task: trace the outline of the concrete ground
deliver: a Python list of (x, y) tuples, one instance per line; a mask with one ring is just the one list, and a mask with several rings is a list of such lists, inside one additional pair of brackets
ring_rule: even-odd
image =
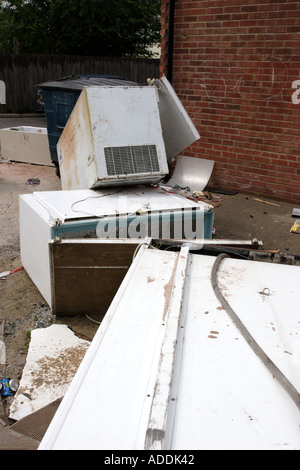
[(214, 238), (239, 239), (243, 240), (256, 238), (263, 242), (263, 246), (265, 250), (278, 250), (283, 253), (291, 254), (300, 256), (300, 234), (289, 232), (296, 219), (291, 215), (294, 208), (299, 206), (256, 196), (239, 193), (233, 196), (221, 195), (220, 206), (215, 208), (215, 224), (216, 233)]

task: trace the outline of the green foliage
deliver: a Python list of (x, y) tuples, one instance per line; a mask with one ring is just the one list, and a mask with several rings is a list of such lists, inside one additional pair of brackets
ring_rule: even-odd
[(150, 55), (146, 48), (160, 41), (160, 0), (12, 0), (1, 2), (0, 13), (0, 52), (16, 52), (16, 46), (19, 53), (38, 53), (69, 54), (101, 56), (127, 56)]

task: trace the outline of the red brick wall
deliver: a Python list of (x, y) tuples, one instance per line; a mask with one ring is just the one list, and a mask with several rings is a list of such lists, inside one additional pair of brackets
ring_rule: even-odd
[[(300, 199), (300, 0), (176, 0), (175, 5), (173, 76), (172, 84), (201, 135), (201, 139), (183, 154), (215, 160), (215, 166), (210, 182), (213, 187), (260, 195), (299, 204)], [(169, 0), (162, 0), (162, 45), (161, 74), (166, 73)]]

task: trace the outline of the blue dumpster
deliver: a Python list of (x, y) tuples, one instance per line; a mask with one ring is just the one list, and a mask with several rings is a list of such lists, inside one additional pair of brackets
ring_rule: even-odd
[(141, 84), (126, 79), (121, 77), (102, 75), (77, 75), (69, 77), (46, 82), (38, 85), (39, 102), (43, 105), (46, 118), (49, 146), (52, 161), (56, 167), (59, 175), (58, 164), (58, 158), (56, 148), (58, 141), (72, 111), (81, 92), (84, 87), (89, 86), (141, 86)]

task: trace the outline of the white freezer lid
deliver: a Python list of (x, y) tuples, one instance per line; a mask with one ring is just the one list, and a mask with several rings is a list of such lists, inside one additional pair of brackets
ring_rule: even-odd
[(160, 79), (153, 79), (152, 84), (157, 87), (159, 100), (158, 104), (167, 158), (169, 162), (178, 154), (184, 150), (200, 138), (199, 134), (191, 119), (186, 111), (172, 86), (165, 76)]
[[(151, 401), (155, 390), (155, 371), (162, 380), (166, 371), (172, 376), (172, 363), (160, 372), (157, 353), (162, 344), (167, 344), (168, 335), (178, 330), (171, 396), (176, 396), (176, 401), (167, 401), (175, 414), (166, 429), (171, 436), (170, 449), (266, 449), (300, 449), (299, 410), (293, 401), (256, 355), (220, 305), (213, 291), (210, 278), (215, 257), (191, 254), (185, 274), (182, 270), (185, 254), (154, 250), (142, 250), (138, 254), (102, 323), (64, 399), (41, 444), (42, 449), (135, 449), (143, 446)], [(300, 384), (298, 343), (299, 317), (296, 308), (300, 274), (300, 267), (242, 260), (226, 259), (219, 268), (218, 282), (223, 293), (252, 334), (271, 358), (299, 389)], [(170, 310), (167, 314), (166, 297), (174, 280), (171, 305), (180, 310), (181, 303), (177, 296), (182, 279), (184, 283), (183, 294), (183, 309), (179, 325), (170, 322)], [(165, 410), (161, 400), (154, 410), (158, 421)], [(260, 293), (267, 287), (271, 290), (269, 295)]]
[(166, 212), (174, 210), (188, 209), (199, 207), (199, 204), (179, 195), (170, 193), (158, 188), (139, 186), (135, 188), (112, 188), (105, 190), (80, 190), (33, 192), (34, 199), (47, 209), (54, 219), (59, 219), (62, 223), (71, 220), (82, 218), (123, 215), (136, 213), (138, 211), (145, 212), (164, 211)]

